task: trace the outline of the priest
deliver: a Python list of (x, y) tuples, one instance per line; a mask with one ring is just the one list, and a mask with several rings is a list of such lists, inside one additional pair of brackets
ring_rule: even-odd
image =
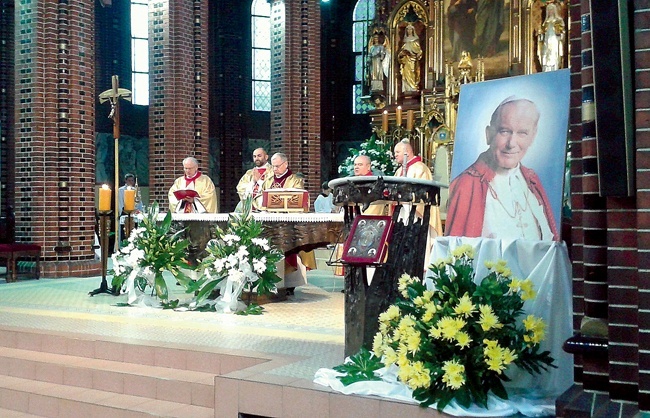
[(288, 159), (285, 153), (275, 153), (271, 158), (271, 164), (273, 175), (266, 178), (263, 185), (263, 190), (268, 189), (304, 189), (304, 179), (291, 171), (288, 166)]
[(267, 176), (270, 176), (271, 172), (271, 166), (268, 162), (268, 153), (262, 148), (258, 148), (253, 151), (253, 157), (254, 167), (246, 171), (238, 183), (236, 189), (241, 201), (251, 194), (253, 209), (258, 210), (262, 207), (262, 187)]
[(187, 157), (183, 161), (184, 176), (177, 178), (171, 187), (168, 194), (169, 204), (170, 211), (180, 213), (217, 213), (217, 197), (214, 184), (210, 178), (202, 174), (198, 169), (198, 161), (193, 157)]

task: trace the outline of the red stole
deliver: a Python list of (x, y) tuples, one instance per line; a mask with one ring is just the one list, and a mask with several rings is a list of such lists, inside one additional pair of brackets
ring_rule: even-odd
[(291, 170), (287, 170), (287, 172), (281, 176), (280, 177), (276, 176), (275, 175), (271, 186), (271, 188), (276, 189), (280, 189), (284, 188), (284, 185), (288, 177), (292, 174)]
[[(185, 176), (185, 186), (186, 188), (198, 178), (201, 176), (201, 172), (197, 171), (194, 176), (190, 177)], [(183, 211), (185, 213), (193, 213), (194, 211), (194, 203), (184, 202), (184, 206)]]
[(201, 176), (201, 172), (199, 171), (197, 171), (194, 176), (190, 177), (185, 176), (185, 186), (186, 188), (199, 177)]
[[(259, 167), (253, 168), (261, 175), (260, 180), (263, 180), (264, 175), (266, 171), (266, 167), (262, 166), (263, 167)], [(260, 181), (256, 181), (254, 185), (252, 190), (253, 196), (257, 195), (260, 188)]]

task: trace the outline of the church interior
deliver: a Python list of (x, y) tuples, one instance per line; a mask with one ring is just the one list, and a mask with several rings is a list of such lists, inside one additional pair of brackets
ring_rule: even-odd
[[(566, 254), (566, 272), (549, 269), (546, 278), (562, 277), (568, 285), (551, 287), (567, 300), (569, 336), (552, 348), (571, 358), (567, 387), (553, 399), (553, 413), (559, 417), (638, 417), (650, 413), (650, 320), (645, 302), (650, 292), (650, 168), (650, 123), (649, 3), (645, 1), (539, 0), (183, 0), (0, 0), (0, 333), (0, 416), (125, 416), (231, 417), (450, 416), (442, 412), (395, 399), (339, 392), (313, 382), (315, 370), (337, 366), (347, 355), (351, 276), (339, 276), (329, 264), (332, 246), (315, 250), (318, 267), (307, 275), (309, 283), (281, 302), (267, 303), (261, 317), (124, 307), (111, 295), (87, 295), (106, 276), (105, 251), (120, 247), (117, 191), (128, 172), (136, 177), (136, 202), (147, 207), (157, 202), (165, 213), (170, 185), (183, 173), (186, 156), (196, 158), (200, 172), (214, 182), (220, 223), (241, 203), (236, 188), (244, 173), (254, 166), (251, 156), (257, 148), (286, 155), (288, 167), (302, 178), (312, 207), (323, 183), (352, 174), (352, 158), (371, 144), (391, 153), (395, 144), (408, 143), (440, 187), (440, 220), (443, 228), (453, 222), (446, 212), (463, 92), (484, 83), (561, 72), (568, 73), (568, 119), (562, 165), (556, 240)], [(278, 239), (286, 243), (325, 226), (310, 224)], [(103, 184), (113, 191), (106, 210), (100, 209)], [(183, 294), (173, 279), (168, 280), (170, 296)], [(394, 166), (381, 166), (382, 174), (393, 176)], [(318, 222), (344, 222), (333, 215)]]

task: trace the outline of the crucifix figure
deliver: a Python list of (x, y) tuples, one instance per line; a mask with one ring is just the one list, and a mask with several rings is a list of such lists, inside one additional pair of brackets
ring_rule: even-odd
[[(120, 183), (119, 168), (119, 149), (120, 127), (120, 112), (119, 99), (122, 98), (131, 102), (131, 91), (123, 88), (119, 88), (119, 77), (116, 75), (112, 75), (112, 88), (103, 92), (99, 96), (100, 104), (110, 100), (111, 108), (108, 118), (113, 120), (114, 152), (114, 176), (115, 182), (114, 191), (115, 209), (114, 213), (115, 221), (114, 225), (115, 231), (115, 236), (119, 237), (119, 221), (120, 213), (118, 213), (118, 195), (117, 191)], [(116, 238), (114, 248), (116, 252), (119, 248), (119, 243)]]

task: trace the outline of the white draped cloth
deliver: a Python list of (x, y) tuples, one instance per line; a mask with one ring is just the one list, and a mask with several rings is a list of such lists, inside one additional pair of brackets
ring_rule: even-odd
[[(490, 394), (488, 410), (476, 406), (466, 409), (452, 401), (442, 412), (454, 416), (507, 416), (519, 413), (526, 416), (555, 416), (554, 400), (573, 383), (573, 357), (562, 350), (563, 343), (572, 336), (572, 308), (571, 267), (566, 246), (563, 242), (545, 241), (534, 241), (519, 239), (508, 240), (456, 237), (437, 237), (433, 245), (430, 261), (446, 258), (454, 248), (467, 244), (471, 245), (475, 252), (474, 266), (478, 282), (488, 274), (484, 261), (506, 260), (514, 276), (522, 279), (531, 278), (538, 296), (534, 299), (525, 301), (524, 312), (541, 318), (547, 323), (546, 338), (541, 344), (541, 349), (550, 351), (557, 368), (533, 376), (522, 370), (511, 367), (506, 372), (512, 381), (505, 384), (510, 400), (503, 400)], [(401, 400), (413, 400), (407, 386), (397, 381), (395, 371), (382, 369), (383, 380), (375, 382), (367, 381), (355, 383), (346, 387), (336, 377), (338, 373), (330, 369), (319, 369), (316, 374), (314, 382), (346, 394), (374, 395)], [(432, 280), (425, 278), (430, 286)]]

